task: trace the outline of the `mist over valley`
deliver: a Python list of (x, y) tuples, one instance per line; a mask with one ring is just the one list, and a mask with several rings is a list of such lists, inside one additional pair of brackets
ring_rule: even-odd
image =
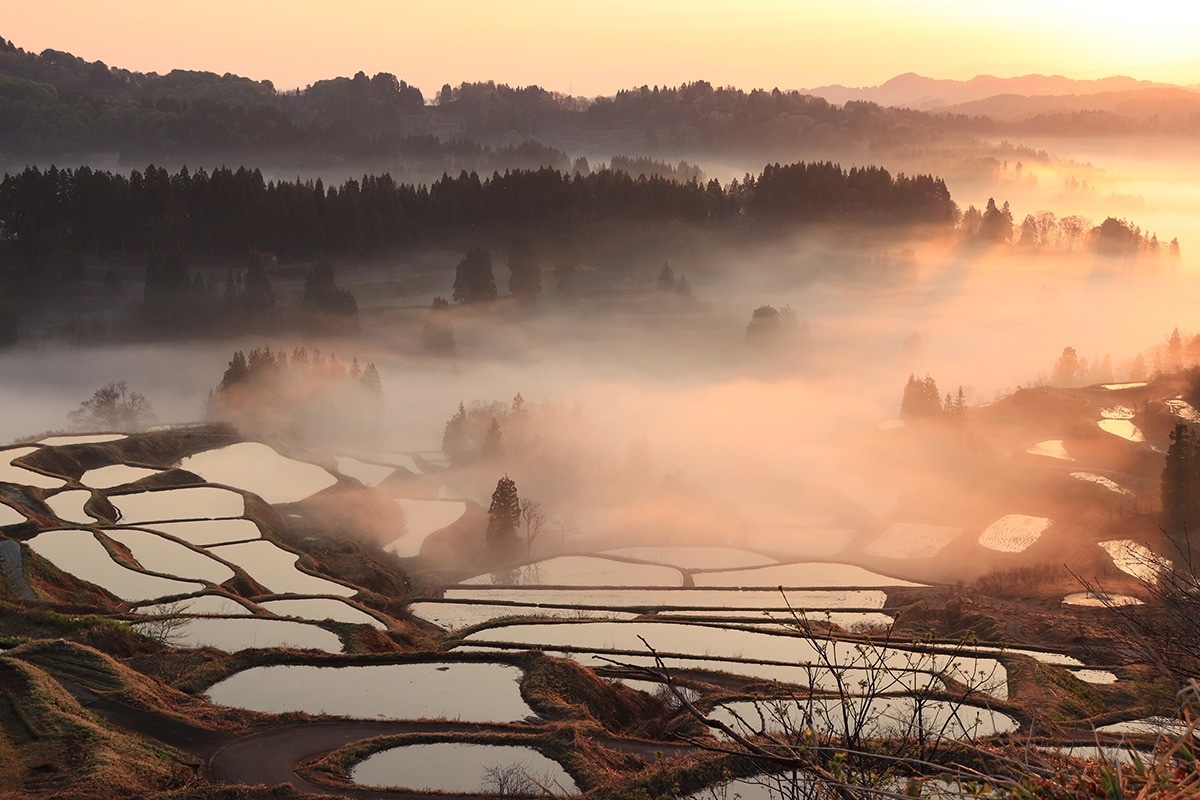
[(1198, 676), (1193, 529), (1200, 524), (1200, 328), (1195, 324), (1197, 222), (1196, 87), (1116, 77), (1089, 81), (1038, 75), (950, 82), (906, 74), (875, 87), (769, 91), (693, 82), (592, 97), (486, 81), (426, 92), (390, 73), (333, 78), (293, 91), (228, 73), (139, 71), (0, 41), (0, 443), (0, 792), (22, 797), (588, 796), (597, 798), (975, 796), (1101, 797), (1104, 780), (1130, 795), (1186, 797), (1198, 775), (1190, 748)]

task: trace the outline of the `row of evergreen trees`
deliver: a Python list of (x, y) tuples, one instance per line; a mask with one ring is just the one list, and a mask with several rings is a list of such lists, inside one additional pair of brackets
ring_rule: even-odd
[[(261, 326), (270, 316), (276, 305), (276, 295), (271, 286), (260, 254), (250, 254), (243, 269), (227, 268), (223, 280), (218, 281), (212, 273), (190, 271), (185, 258), (179, 252), (153, 253), (147, 257), (142, 308), (144, 322), (152, 329), (161, 332), (188, 332), (221, 329), (236, 321)], [(313, 331), (342, 333), (358, 331), (358, 304), (350, 291), (338, 287), (331, 263), (322, 258), (306, 277), (299, 314), (300, 327)]]
[(290, 357), (286, 351), (262, 347), (234, 353), (218, 386), (209, 394), (208, 413), (210, 418), (231, 423), (244, 433), (304, 443), (361, 443), (379, 435), (382, 426), (383, 394), (379, 373), (373, 361), (364, 367), (354, 357), (348, 364), (338, 360), (334, 354), (324, 356), (319, 350), (309, 351), (302, 345), (292, 350)]
[(24, 268), (39, 268), (59, 249), (89, 255), (170, 250), (216, 256), (268, 251), (292, 258), (376, 253), (473, 229), (503, 226), (511, 230), (570, 233), (604, 220), (659, 220), (702, 224), (750, 219), (779, 223), (817, 221), (907, 222), (952, 225), (956, 209), (942, 180), (927, 176), (892, 176), (881, 168), (850, 169), (828, 163), (767, 166), (762, 175), (725, 188), (717, 180), (680, 182), (660, 177), (636, 177), (608, 170), (584, 175), (550, 169), (508, 172), (485, 179), (474, 173), (446, 176), (428, 186), (397, 183), (386, 173), (327, 187), (320, 181), (267, 181), (257, 169), (182, 170), (174, 174), (154, 165), (126, 175), (88, 168), (40, 170), (34, 166), (0, 180), (0, 223), (13, 258)]
[(961, 417), (966, 412), (966, 397), (964, 389), (960, 386), (953, 397), (948, 391), (943, 398), (939, 391), (936, 381), (929, 375), (920, 378), (911, 373), (903, 391), (900, 409), (900, 419), (910, 422), (950, 417)]

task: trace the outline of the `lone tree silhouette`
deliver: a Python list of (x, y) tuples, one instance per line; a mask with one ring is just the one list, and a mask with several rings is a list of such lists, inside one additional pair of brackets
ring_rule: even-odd
[(67, 413), (75, 428), (98, 430), (135, 431), (142, 429), (154, 420), (154, 414), (150, 403), (142, 393), (129, 391), (125, 381), (109, 383), (94, 392), (91, 398), (82, 402), (78, 409)]
[(521, 518), (520, 501), (515, 482), (505, 474), (498, 482), (493, 494), (488, 513), (489, 517), (486, 535), (486, 540), (489, 548), (496, 552), (509, 553), (515, 551), (518, 540), (518, 530)]

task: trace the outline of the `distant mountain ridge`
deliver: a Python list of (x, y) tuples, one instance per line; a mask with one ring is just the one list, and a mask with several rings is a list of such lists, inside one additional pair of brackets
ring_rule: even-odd
[(1196, 93), (1196, 88), (1140, 80), (1124, 76), (1115, 76), (1091, 80), (1077, 80), (1058, 75), (1033, 74), (1009, 78), (981, 75), (966, 81), (930, 78), (909, 72), (895, 77), (878, 86), (868, 87), (848, 87), (836, 84), (801, 90), (806, 93), (821, 97), (832, 103), (841, 104), (856, 100), (870, 101), (886, 106), (899, 106), (922, 110), (946, 110), (962, 104), (978, 102), (1001, 95), (1018, 96), (1030, 98), (1091, 95), (1167, 89)]

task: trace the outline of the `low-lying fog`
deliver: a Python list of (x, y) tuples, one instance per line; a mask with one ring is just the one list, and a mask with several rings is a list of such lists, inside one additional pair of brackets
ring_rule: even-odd
[[(734, 509), (781, 508), (799, 514), (786, 495), (796, 479), (841, 475), (866, 456), (848, 443), (896, 416), (909, 373), (933, 375), (943, 396), (963, 387), (968, 404), (986, 403), (1017, 387), (1043, 380), (1066, 345), (1095, 365), (1107, 355), (1120, 382), (1136, 355), (1164, 342), (1174, 326), (1191, 335), (1198, 280), (1193, 199), (1159, 171), (1147, 170), (1146, 192), (1168, 184), (1174, 190), (1145, 198), (1147, 217), (1165, 223), (1158, 233), (1162, 244), (1179, 237), (1183, 263), (1122, 263), (1086, 254), (1052, 255), (1012, 248), (991, 252), (963, 247), (959, 241), (877, 237), (863, 244), (854, 233), (839, 232), (750, 248), (692, 248), (671, 264), (677, 275), (687, 274), (693, 301), (653, 290), (662, 259), (635, 256), (620, 284), (643, 290), (579, 295), (569, 302), (556, 294), (548, 266), (536, 308), (520, 310), (509, 303), (454, 309), (457, 358), (421, 354), (419, 336), (433, 293), (449, 296), (457, 254), (445, 254), (443, 289), (403, 299), (407, 308), (379, 309), (365, 296), (362, 335), (323, 343), (299, 335), (120, 346), (16, 348), (0, 355), (1, 439), (7, 441), (68, 425), (67, 413), (108, 381), (121, 380), (151, 400), (160, 423), (202, 420), (209, 390), (216, 386), (233, 351), (265, 345), (289, 351), (300, 344), (378, 364), (387, 410), (379, 449), (438, 455), (445, 424), (460, 402), (498, 401), (507, 406), (518, 391), (529, 404), (554, 403), (569, 417), (583, 480), (628, 468), (633, 449), (641, 460), (641, 481), (679, 481)], [(790, 306), (809, 331), (772, 349), (753, 345), (745, 334), (753, 309)], [(1050, 186), (1013, 201), (1014, 221), (1042, 208), (1072, 214), (1069, 202), (1056, 206)], [(347, 264), (338, 274), (344, 286), (379, 277)], [(523, 488), (554, 504), (555, 490), (533, 478)], [(493, 255), (498, 286), (507, 285), (502, 255)], [(580, 520), (588, 515), (557, 507), (554, 514)]]
[[(964, 387), (969, 403), (983, 402), (1047, 374), (1065, 345), (1094, 362), (1110, 355), (1118, 380), (1136, 353), (1163, 340), (1174, 326), (1189, 329), (1197, 282), (1188, 268), (1110, 265), (1093, 259), (1017, 258), (958, 253), (947, 247), (924, 245), (870, 275), (803, 278), (819, 256), (729, 253), (723, 274), (690, 274), (696, 306), (677, 306), (673, 296), (631, 298), (631, 308), (609, 299), (600, 306), (586, 297), (562, 307), (549, 288), (531, 314), (473, 308), (455, 315), (458, 358), (415, 355), (414, 343), (367, 320), (362, 338), (323, 344), (324, 352), (378, 363), (387, 404), (386, 449), (429, 452), (439, 449), (444, 425), (460, 401), (495, 400), (507, 404), (518, 391), (528, 401), (581, 405), (597, 456), (621, 460), (632, 441), (648, 436), (658, 475), (679, 470), (692, 479), (754, 481), (759, 471), (817, 471), (846, 432), (896, 417), (903, 387), (910, 372), (933, 375), (943, 393)], [(105, 382), (122, 379), (151, 400), (161, 423), (203, 419), (207, 392), (217, 384), (233, 351), (268, 344), (290, 350), (304, 338), (247, 339), (230, 341), (12, 350), (0, 356), (2, 417), (0, 435), (5, 440), (67, 426), (67, 413)], [(764, 351), (748, 343), (745, 331), (754, 307), (789, 305), (809, 327), (811, 344)], [(424, 311), (410, 310), (417, 332)], [(658, 265), (646, 264), (640, 270), (650, 276)]]

